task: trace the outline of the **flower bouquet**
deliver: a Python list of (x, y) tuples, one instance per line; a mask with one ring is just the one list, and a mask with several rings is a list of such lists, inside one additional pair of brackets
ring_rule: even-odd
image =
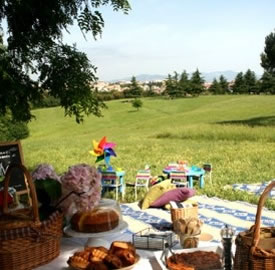
[(101, 197), (101, 175), (95, 168), (85, 164), (79, 164), (69, 167), (68, 171), (61, 176), (58, 176), (54, 170), (53, 166), (48, 164), (41, 164), (32, 172), (32, 177), (34, 181), (36, 189), (38, 200), (40, 204), (39, 211), (41, 220), (43, 220), (49, 216), (53, 212), (57, 209), (61, 209), (66, 216), (69, 217), (76, 212), (86, 210), (93, 209), (98, 204)]
[(66, 173), (62, 175), (61, 180), (63, 191), (64, 198), (61, 204), (62, 208), (67, 216), (68, 217), (72, 216), (75, 212), (87, 210), (90, 210), (97, 206), (101, 198), (101, 175), (94, 166), (92, 167), (86, 164), (79, 164), (70, 167)]

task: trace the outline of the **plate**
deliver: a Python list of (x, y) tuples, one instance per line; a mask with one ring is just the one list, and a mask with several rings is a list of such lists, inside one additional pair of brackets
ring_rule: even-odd
[(118, 226), (111, 230), (103, 232), (95, 233), (86, 233), (78, 232), (73, 230), (70, 225), (66, 226), (64, 229), (64, 233), (65, 233), (70, 236), (81, 238), (88, 238), (97, 237), (95, 238), (107, 236), (111, 235), (115, 233), (119, 233), (127, 229), (128, 227), (128, 223), (124, 221), (120, 221), (118, 225)]
[(207, 241), (208, 242), (213, 240), (213, 235), (208, 233), (201, 233), (199, 237), (199, 241)]
[[(222, 252), (223, 252), (222, 248), (218, 245), (214, 245), (216, 246), (203, 247), (199, 248), (181, 249), (176, 249), (172, 251), (175, 253), (180, 253), (184, 252), (189, 253), (187, 252), (202, 251), (211, 251), (215, 252), (220, 255), (221, 258), (222, 256)], [(168, 269), (164, 263), (161, 259), (162, 251), (158, 251), (154, 252), (155, 257), (158, 263), (162, 270), (168, 270)], [(221, 269), (215, 269), (218, 270), (223, 270)], [(171, 255), (170, 253), (169, 256)]]

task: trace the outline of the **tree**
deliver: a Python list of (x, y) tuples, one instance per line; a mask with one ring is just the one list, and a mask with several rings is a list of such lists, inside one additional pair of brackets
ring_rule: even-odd
[(261, 55), (261, 65), (264, 69), (267, 72), (273, 74), (271, 75), (275, 75), (275, 30), (274, 32), (269, 34), (265, 39), (265, 44), (264, 51)]
[(220, 84), (215, 77), (210, 87), (209, 88), (209, 92), (215, 94), (220, 94), (222, 93), (222, 89)]
[(190, 88), (191, 94), (196, 95), (198, 95), (204, 91), (204, 80), (201, 76), (201, 74), (198, 69), (192, 74), (190, 81)]
[(221, 90), (221, 94), (225, 94), (229, 92), (229, 84), (225, 77), (222, 75), (219, 77), (219, 83)]
[(250, 93), (258, 93), (258, 89), (257, 80), (255, 72), (254, 72), (249, 69), (248, 69), (246, 73), (244, 75), (244, 79), (245, 91), (243, 92)]
[(124, 92), (125, 97), (131, 97), (129, 98), (135, 97), (133, 98), (140, 97), (141, 97), (143, 93), (143, 89), (142, 88), (138, 83), (136, 80), (137, 79), (133, 76), (131, 80), (131, 82), (128, 87)]
[(143, 104), (141, 100), (136, 98), (132, 101), (132, 106), (138, 110), (143, 106)]
[(171, 99), (175, 98), (179, 96), (179, 92), (178, 77), (178, 73), (176, 72), (174, 72), (174, 76), (172, 76), (169, 74), (168, 73), (168, 77), (165, 82), (165, 89), (164, 94), (167, 94)]
[(234, 94), (235, 93), (243, 93), (244, 91), (245, 85), (244, 81), (243, 74), (244, 73), (240, 72), (236, 75), (235, 79), (232, 89)]
[(260, 92), (268, 94), (275, 94), (275, 76), (272, 76), (272, 74), (268, 72), (265, 71), (262, 76), (260, 80)]
[(189, 91), (190, 89), (190, 85), (188, 73), (184, 70), (180, 76), (178, 84), (179, 85), (179, 89), (181, 94), (181, 96), (185, 96)]
[[(65, 114), (70, 116), (75, 115), (77, 123), (81, 121), (85, 115), (94, 114), (100, 116), (104, 103), (97, 99), (92, 84), (96, 79), (96, 68), (89, 61), (84, 53), (78, 51), (75, 46), (64, 44), (62, 40), (62, 31), (66, 30), (76, 22), (84, 35), (91, 33), (95, 39), (101, 35), (104, 24), (104, 20), (98, 8), (109, 4), (116, 12), (120, 10), (126, 13), (131, 9), (128, 0), (80, 0), (52, 1), (36, 0), (14, 1), (1, 0), (0, 5), (0, 24), (6, 19), (8, 28), (7, 47), (4, 46), (2, 36), (0, 40), (0, 114), (4, 115), (10, 110), (13, 118), (17, 120), (28, 121), (32, 119), (30, 102), (40, 101), (44, 93), (59, 99), (61, 105), (65, 110)], [(37, 79), (33, 79), (32, 75), (36, 75)]]
[(265, 39), (265, 44), (264, 51), (261, 55), (261, 66), (263, 67), (265, 71), (261, 79), (260, 85), (262, 93), (263, 92), (268, 93), (275, 94), (275, 30), (274, 32), (269, 34)]

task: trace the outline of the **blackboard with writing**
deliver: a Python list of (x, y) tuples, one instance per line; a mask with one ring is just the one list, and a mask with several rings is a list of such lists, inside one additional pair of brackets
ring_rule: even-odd
[[(22, 164), (24, 163), (21, 145), (19, 141), (15, 142), (12, 142), (0, 143), (0, 188), (3, 187), (3, 183), (4, 177), (10, 164)], [(25, 181), (24, 175), (22, 170), (18, 168), (14, 168), (12, 171), (9, 186), (15, 188), (18, 193), (22, 192), (26, 190)]]

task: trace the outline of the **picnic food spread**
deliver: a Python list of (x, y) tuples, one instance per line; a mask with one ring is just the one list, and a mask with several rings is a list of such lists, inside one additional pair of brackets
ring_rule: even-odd
[(137, 262), (139, 257), (136, 253), (135, 247), (133, 246), (131, 242), (113, 241), (109, 249), (101, 246), (99, 247), (87, 247), (82, 251), (75, 252), (68, 260), (67, 262), (72, 268), (79, 269), (97, 270), (118, 269), (130, 266)]
[(222, 265), (221, 264), (220, 256), (216, 253), (212, 251), (196, 251), (194, 252), (184, 253), (175, 254), (169, 257), (166, 262), (169, 269), (172, 270), (202, 270), (221, 269)]
[(102, 208), (99, 207), (92, 210), (85, 211), (81, 212), (78, 212), (73, 215), (71, 219), (71, 223), (72, 229), (78, 232), (91, 233), (95, 233), (108, 231), (113, 229), (118, 226), (120, 217), (118, 212), (114, 209)]

